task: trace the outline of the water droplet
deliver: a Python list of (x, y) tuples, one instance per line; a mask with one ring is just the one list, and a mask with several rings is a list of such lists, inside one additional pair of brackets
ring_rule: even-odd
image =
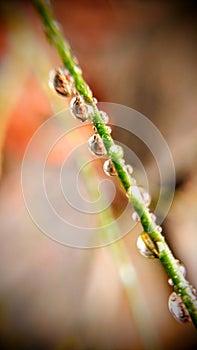
[(133, 168), (130, 164), (126, 164), (128, 165), (124, 165), (126, 166), (124, 167), (128, 174), (131, 175), (133, 172)]
[(103, 156), (107, 153), (102, 140), (100, 136), (97, 134), (95, 134), (91, 136), (88, 141), (88, 147), (91, 152), (95, 155), (99, 156)]
[(162, 227), (158, 225), (156, 228), (156, 229), (160, 234), (162, 231)]
[(51, 70), (49, 74), (49, 80), (48, 82), (51, 89), (54, 90), (61, 95), (65, 97), (69, 97), (74, 96), (76, 92), (74, 86), (74, 81), (72, 77), (67, 69), (63, 67), (59, 67), (59, 68)]
[(98, 102), (98, 101), (94, 96), (93, 101), (96, 105)]
[(177, 262), (178, 267), (181, 273), (182, 273), (185, 278), (186, 275), (186, 268), (183, 263), (182, 263), (178, 260), (176, 260)]
[(102, 111), (99, 111), (101, 117), (104, 123), (107, 124), (109, 121), (109, 117), (106, 112)]
[(171, 278), (168, 279), (168, 283), (170, 286), (174, 286), (174, 284)]
[(123, 149), (121, 146), (115, 144), (110, 147), (110, 152), (114, 153), (120, 158), (122, 158), (124, 154)]
[(132, 214), (132, 218), (135, 222), (139, 222), (140, 221), (140, 217), (139, 216), (137, 213), (137, 212), (134, 211)]
[(131, 185), (127, 191), (127, 195), (129, 198), (133, 198), (137, 201), (138, 201), (142, 204), (143, 204), (143, 200), (139, 189), (137, 185), (136, 186), (136, 181), (135, 179), (131, 177)]
[(111, 134), (112, 130), (110, 126), (106, 126), (107, 129), (109, 134)]
[(142, 195), (143, 200), (147, 208), (150, 204), (151, 202), (151, 197), (149, 193), (142, 187), (139, 186), (140, 191)]
[(156, 216), (152, 213), (150, 213), (151, 219), (153, 222), (156, 222)]
[(78, 119), (83, 122), (87, 121), (89, 117), (88, 108), (83, 99), (79, 94), (78, 96), (77, 96), (71, 100), (70, 105), (70, 110), (73, 116), (77, 119)]
[(178, 322), (183, 323), (190, 321), (190, 317), (186, 307), (182, 301), (181, 297), (174, 292), (172, 292), (169, 298), (168, 305), (170, 311), (174, 317)]
[[(185, 278), (186, 274), (186, 268), (183, 263), (182, 263), (178, 260), (176, 260), (178, 268)], [(169, 278), (168, 281), (169, 285), (171, 286), (175, 285), (174, 284), (171, 278)]]
[(106, 175), (110, 176), (114, 176), (118, 174), (117, 173), (112, 161), (110, 160), (112, 159), (109, 159), (105, 161), (103, 167), (103, 169)]
[(152, 241), (147, 233), (144, 233), (140, 235), (137, 240), (137, 247), (139, 251), (144, 257), (153, 259), (157, 257), (157, 254), (154, 243)]

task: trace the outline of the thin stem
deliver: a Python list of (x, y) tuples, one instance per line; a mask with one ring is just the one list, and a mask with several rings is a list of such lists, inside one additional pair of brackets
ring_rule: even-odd
[(98, 133), (102, 139), (108, 155), (111, 159), (117, 172), (120, 181), (126, 192), (128, 198), (140, 218), (144, 231), (148, 234), (155, 245), (157, 252), (159, 258), (168, 275), (172, 279), (174, 286), (174, 290), (181, 296), (182, 300), (186, 307), (195, 326), (197, 327), (197, 300), (194, 289), (185, 278), (178, 265), (177, 261), (173, 255), (158, 227), (153, 219), (140, 194), (138, 187), (129, 175), (123, 165), (122, 158), (112, 151), (114, 142), (106, 126), (101, 117), (98, 109), (94, 101), (92, 92), (84, 80), (78, 66), (77, 66), (73, 57), (69, 46), (63, 35), (58, 23), (54, 19), (53, 15), (49, 6), (43, 0), (33, 0), (35, 6), (41, 18), (45, 28), (45, 32), (48, 39), (58, 52), (63, 64), (74, 78), (76, 90), (83, 96), (86, 102), (93, 106), (94, 112), (93, 123), (96, 128)]

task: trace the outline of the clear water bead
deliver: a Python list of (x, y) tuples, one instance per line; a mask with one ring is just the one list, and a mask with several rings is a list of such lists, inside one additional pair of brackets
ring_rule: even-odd
[(103, 169), (106, 175), (110, 176), (114, 176), (118, 174), (117, 173), (112, 161), (110, 160), (112, 159), (109, 159), (105, 161), (103, 167)]
[(54, 90), (61, 95), (65, 97), (70, 97), (75, 95), (74, 81), (72, 77), (67, 69), (63, 67), (59, 67), (59, 68), (51, 70), (49, 73), (49, 79), (48, 84), (49, 82), (49, 87), (53, 90)]
[(170, 295), (168, 302), (168, 306), (170, 311), (174, 317), (178, 322), (183, 323), (190, 321), (190, 317), (186, 307), (182, 301), (181, 297), (174, 292)]
[(186, 268), (183, 263), (182, 263), (178, 260), (177, 259), (177, 264), (180, 271), (183, 275), (185, 278), (186, 274)]
[(102, 140), (100, 136), (98, 134), (94, 134), (89, 138), (88, 143), (88, 147), (92, 154), (99, 156), (103, 156), (107, 153)]
[(133, 168), (130, 164), (126, 164), (125, 167), (124, 167), (128, 174), (131, 175), (133, 172)]
[(140, 191), (142, 195), (142, 197), (147, 208), (150, 204), (151, 202), (151, 197), (149, 193), (142, 187), (139, 187)]
[(153, 222), (156, 222), (156, 216), (152, 213), (150, 213), (151, 219)]
[(168, 283), (170, 286), (174, 286), (174, 284), (171, 278), (168, 279)]
[(109, 117), (106, 112), (102, 111), (99, 111), (101, 117), (104, 123), (107, 124), (109, 121)]
[(106, 127), (108, 131), (110, 135), (112, 131), (112, 130), (110, 126), (106, 126)]
[(75, 118), (83, 122), (87, 121), (89, 117), (88, 108), (82, 97), (79, 95), (78, 95), (71, 100), (70, 105), (70, 109), (71, 113), (74, 117)]
[(124, 154), (123, 149), (121, 146), (115, 144), (110, 147), (110, 152), (114, 153), (120, 158), (122, 158)]
[(163, 232), (162, 231), (162, 227), (158, 225), (157, 228), (156, 228), (159, 233)]
[(155, 248), (154, 244), (147, 233), (143, 233), (138, 237), (137, 242), (137, 247), (141, 255), (142, 255), (147, 258), (152, 259), (156, 258), (157, 256), (156, 252), (156, 248)]
[(137, 213), (137, 212), (134, 211), (132, 214), (132, 218), (135, 222), (139, 222), (140, 221), (140, 217), (139, 216)]

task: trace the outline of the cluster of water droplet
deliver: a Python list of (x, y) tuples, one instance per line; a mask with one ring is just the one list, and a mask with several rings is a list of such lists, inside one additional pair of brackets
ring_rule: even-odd
[[(70, 104), (70, 111), (73, 117), (81, 121), (81, 122), (92, 121), (94, 116), (94, 110), (93, 105), (87, 103), (83, 97), (78, 92), (75, 87), (74, 79), (67, 69), (63, 67), (60, 67), (49, 72), (49, 86), (60, 95), (72, 98)], [(106, 175), (111, 176), (118, 175), (115, 166), (117, 160), (119, 161), (130, 178), (131, 182), (131, 187), (127, 192), (128, 197), (134, 193), (149, 211), (149, 207), (151, 202), (151, 195), (142, 187), (136, 185), (136, 180), (132, 177), (133, 169), (131, 165), (127, 164), (125, 166), (125, 160), (123, 159), (124, 153), (122, 147), (114, 143), (109, 150), (110, 158), (106, 160), (103, 165), (103, 169)], [(150, 237), (148, 233), (144, 232), (137, 238), (137, 248), (144, 257), (151, 259), (157, 258), (164, 247), (163, 243), (159, 242), (157, 247)], [(178, 322), (184, 323), (191, 320), (189, 313), (179, 294), (174, 291), (169, 296), (168, 306), (171, 313)], [(95, 126), (93, 126), (94, 134), (88, 139), (88, 147), (91, 153), (97, 156), (104, 156), (107, 154), (104, 143)], [(100, 117), (105, 124), (109, 123), (109, 117), (107, 113), (103, 111), (99, 111)], [(177, 267), (185, 278), (186, 273), (186, 269), (184, 265), (177, 260)], [(140, 222), (140, 217), (135, 210), (132, 214), (132, 219), (137, 222)], [(82, 70), (78, 65), (77, 59), (75, 57), (75, 70), (78, 74), (82, 74)], [(152, 222), (156, 223), (156, 217), (153, 213), (149, 213)], [(169, 277), (168, 282), (170, 286), (174, 286), (173, 280)], [(162, 232), (162, 228), (157, 225), (156, 230), (160, 233)], [(106, 125), (109, 134), (112, 132), (110, 126)], [(94, 105), (98, 101), (94, 98)], [(132, 193), (133, 189), (137, 191)], [(196, 292), (194, 289), (194, 295)]]
[[(70, 104), (70, 110), (73, 117), (83, 122), (91, 119), (93, 115), (93, 107), (89, 104), (85, 102), (84, 98), (80, 95), (76, 89), (73, 77), (65, 67), (58, 67), (58, 68), (51, 70), (49, 74), (49, 85), (52, 90), (63, 96), (68, 98), (72, 97)], [(82, 72), (80, 68), (75, 64), (75, 71), (77, 71), (77, 74), (81, 74)], [(103, 118), (107, 118), (105, 114), (103, 113)], [(96, 99), (94, 99), (94, 103), (97, 103)]]
[[(88, 147), (91, 152), (92, 153), (97, 156), (104, 156), (108, 153), (107, 152), (105, 148), (103, 140), (97, 132), (97, 130), (95, 126), (93, 126), (94, 134), (89, 138), (88, 143)], [(106, 174), (110, 176), (110, 168), (112, 171), (113, 165), (114, 164), (110, 163), (110, 160), (107, 160), (104, 166), (104, 170)], [(103, 122), (106, 124), (109, 122), (109, 117), (107, 113), (103, 111), (99, 111), (99, 114)], [(91, 110), (92, 107), (90, 105), (89, 116), (92, 116), (88, 118), (91, 120), (92, 120), (94, 115), (94, 111), (93, 109)], [(111, 133), (111, 129), (110, 126), (105, 125), (108, 131), (109, 135)], [(96, 99), (94, 102), (97, 103)]]

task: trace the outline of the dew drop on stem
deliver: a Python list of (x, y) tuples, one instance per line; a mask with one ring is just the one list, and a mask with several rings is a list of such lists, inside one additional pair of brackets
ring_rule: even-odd
[(133, 168), (130, 164), (126, 164), (124, 167), (124, 168), (127, 172), (130, 176), (133, 172)]
[(59, 67), (59, 68), (51, 70), (49, 74), (49, 79), (48, 84), (49, 82), (49, 87), (54, 91), (55, 91), (59, 94), (65, 97), (70, 97), (74, 96), (76, 92), (75, 89), (74, 85), (74, 81), (72, 77), (67, 69), (63, 67)]
[(134, 211), (132, 214), (132, 218), (135, 222), (139, 222), (140, 221), (140, 217), (139, 216), (137, 213), (137, 212)]
[(123, 149), (121, 146), (115, 144), (110, 147), (110, 152), (111, 152), (116, 155), (120, 158), (122, 158), (124, 154)]
[(190, 321), (190, 318), (189, 313), (180, 296), (174, 292), (169, 296), (168, 305), (169, 309), (172, 314), (177, 321), (181, 323), (184, 323)]
[(107, 153), (102, 140), (100, 136), (98, 134), (94, 134), (89, 138), (88, 143), (88, 147), (91, 153), (92, 153), (97, 156), (103, 156)]
[(162, 227), (158, 225), (156, 228), (156, 229), (160, 234), (162, 231)]
[(185, 278), (186, 274), (186, 268), (184, 264), (178, 260), (177, 261), (178, 268)]
[(94, 104), (97, 104), (98, 102), (98, 101), (94, 96), (93, 99)]
[(107, 113), (103, 111), (99, 111), (101, 117), (104, 123), (107, 124), (109, 121), (109, 117)]
[(142, 187), (139, 187), (140, 191), (142, 195), (143, 200), (146, 207), (148, 207), (150, 205), (151, 201), (151, 197), (149, 193)]
[(110, 160), (112, 159), (109, 159), (105, 161), (103, 165), (103, 169), (106, 175), (110, 176), (114, 176), (118, 174), (117, 173), (112, 161)]
[(71, 113), (74, 117), (82, 122), (84, 122), (88, 120), (89, 116), (88, 106), (86, 104), (83, 99), (80, 95), (78, 95), (71, 100), (70, 105), (70, 109)]
[(155, 246), (148, 234), (144, 232), (138, 237), (137, 242), (137, 247), (141, 255), (142, 255), (147, 258), (152, 259), (157, 258), (157, 254)]

